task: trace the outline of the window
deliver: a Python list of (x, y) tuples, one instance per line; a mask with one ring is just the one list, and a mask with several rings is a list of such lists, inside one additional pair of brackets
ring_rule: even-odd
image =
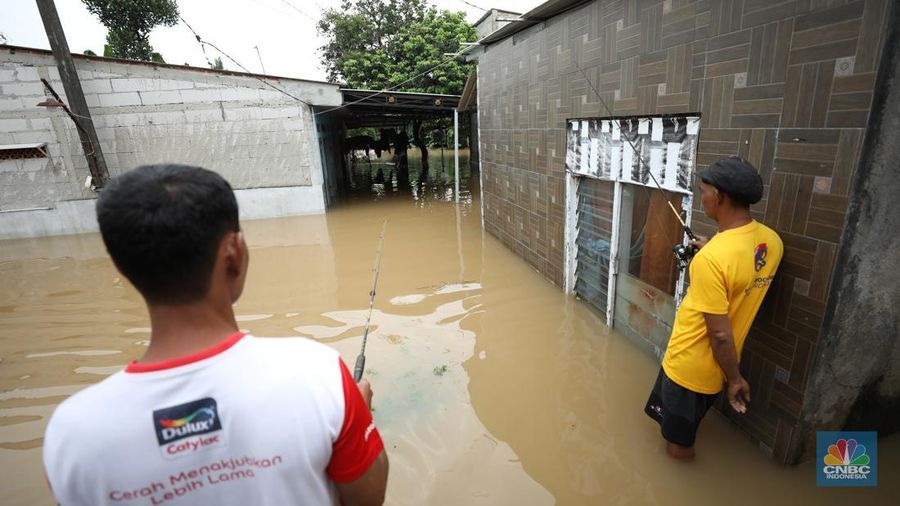
[(566, 287), (601, 312), (608, 324), (646, 344), (657, 354), (665, 346), (674, 318), (676, 308), (684, 293), (685, 273), (679, 269), (672, 250), (674, 246), (686, 240), (681, 220), (691, 223), (692, 181), (699, 130), (699, 114), (640, 117), (618, 117), (568, 120), (567, 125), (566, 177), (567, 181), (566, 242)]
[(38, 158), (44, 158), (48, 156), (45, 149), (46, 143), (31, 143), (29, 144), (0, 145), (0, 161), (7, 160)]

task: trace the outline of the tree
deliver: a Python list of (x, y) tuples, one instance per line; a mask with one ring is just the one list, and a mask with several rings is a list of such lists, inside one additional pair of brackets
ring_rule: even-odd
[(224, 70), (224, 66), (221, 57), (216, 57), (213, 62), (209, 64), (210, 68), (214, 70)]
[(171, 26), (177, 23), (179, 18), (175, 0), (82, 0), (89, 12), (97, 16), (102, 24), (108, 28), (107, 41), (109, 56), (128, 59), (146, 61), (161, 61), (161, 56), (154, 60), (154, 52), (149, 42), (149, 32), (158, 25)]
[[(475, 41), (477, 37), (476, 29), (466, 22), (464, 13), (439, 10), (422, 0), (343, 0), (341, 8), (324, 10), (317, 29), (328, 41), (320, 49), (321, 60), (330, 82), (344, 81), (350, 88), (367, 89), (381, 89), (394, 88), (400, 91), (445, 94), (461, 94), (472, 65), (459, 58), (447, 58), (444, 53), (455, 53), (462, 48), (461, 43)], [(412, 139), (422, 154), (423, 169), (427, 171), (428, 157), (425, 132), (428, 128), (420, 119), (412, 122)]]
[(87, 50), (84, 50), (83, 54), (89, 56), (97, 56), (97, 54), (93, 51), (89, 49), (85, 49)]
[(317, 29), (328, 41), (320, 49), (322, 63), (331, 82), (343, 81), (352, 88), (383, 89), (402, 84), (400, 91), (453, 94), (461, 93), (472, 65), (459, 59), (453, 59), (430, 71), (431, 68), (446, 60), (445, 53), (454, 53), (461, 49), (461, 43), (474, 41), (478, 37), (475, 28), (468, 24), (462, 12), (439, 11), (422, 0), (344, 0), (340, 9), (327, 9), (323, 13)]

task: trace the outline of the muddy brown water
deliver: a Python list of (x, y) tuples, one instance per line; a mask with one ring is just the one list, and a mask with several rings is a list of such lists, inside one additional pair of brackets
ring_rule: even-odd
[[(375, 186), (323, 215), (244, 222), (252, 257), (247, 287), (235, 310), (242, 328), (259, 336), (305, 336), (334, 346), (352, 365), (364, 324), (377, 238), (383, 218), (389, 219), (366, 372), (374, 387), (375, 416), (391, 459), (388, 503), (397, 505), (812, 504), (888, 504), (900, 496), (896, 473), (900, 463), (900, 438), (893, 436), (879, 440), (879, 486), (875, 489), (816, 489), (813, 462), (786, 469), (774, 463), (741, 432), (718, 414), (711, 414), (700, 429), (697, 462), (685, 465), (666, 458), (657, 426), (643, 414), (642, 407), (659, 365), (605, 325), (590, 309), (544, 281), (524, 261), (481, 230), (476, 188), (466, 190), (460, 207), (447, 200), (446, 181), (438, 181), (414, 198)], [(140, 297), (114, 269), (97, 234), (0, 242), (0, 486), (3, 504), (53, 504), (44, 482), (40, 454), (44, 426), (54, 407), (69, 395), (104, 378), (144, 352), (149, 334), (148, 319)]]

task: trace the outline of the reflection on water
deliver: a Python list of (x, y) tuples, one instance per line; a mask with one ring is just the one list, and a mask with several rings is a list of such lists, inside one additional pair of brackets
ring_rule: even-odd
[[(368, 305), (372, 265), (383, 218), (389, 221), (367, 355), (367, 376), (373, 384), (375, 415), (392, 461), (387, 503), (400, 505), (691, 504), (884, 504), (900, 494), (898, 483), (885, 478), (900, 466), (900, 438), (894, 435), (878, 442), (883, 481), (876, 490), (816, 489), (813, 463), (791, 468), (777, 466), (722, 417), (712, 413), (700, 430), (697, 462), (689, 466), (671, 462), (664, 453), (657, 427), (641, 410), (659, 366), (605, 326), (592, 311), (545, 282), (519, 258), (481, 230), (477, 199), (457, 207), (439, 190), (415, 201), (397, 191), (388, 199), (367, 191), (324, 215), (244, 223), (252, 254), (248, 284), (236, 308), (242, 327), (259, 336), (306, 336), (334, 346), (351, 365), (356, 359)], [(144, 306), (134, 290), (116, 273), (96, 235), (4, 242), (0, 248), (0, 455), (3, 504), (53, 504), (44, 482), (40, 459), (43, 430), (53, 408), (66, 397), (122, 367), (145, 351), (150, 329)]]
[[(393, 194), (401, 194), (405, 197), (410, 196), (415, 202), (434, 201), (452, 201), (455, 197), (455, 177), (454, 154), (452, 150), (429, 149), (428, 172), (423, 171), (421, 153), (418, 149), (413, 149), (408, 152), (408, 174), (406, 179), (398, 169), (398, 162), (396, 154), (383, 152), (380, 158), (365, 158), (353, 160), (350, 168), (352, 176), (352, 192), (379, 200)], [(469, 163), (469, 149), (460, 149), (459, 163), (460, 201), (469, 204), (472, 199), (469, 182), (471, 174)]]

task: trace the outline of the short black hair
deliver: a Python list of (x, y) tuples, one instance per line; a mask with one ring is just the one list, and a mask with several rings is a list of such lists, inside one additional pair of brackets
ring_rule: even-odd
[(150, 304), (183, 304), (199, 300), (207, 294), (219, 244), (226, 232), (240, 230), (236, 198), (229, 183), (215, 172), (198, 167), (176, 164), (144, 165), (112, 179), (100, 193), (96, 206), (97, 216), (103, 240), (114, 263)]

